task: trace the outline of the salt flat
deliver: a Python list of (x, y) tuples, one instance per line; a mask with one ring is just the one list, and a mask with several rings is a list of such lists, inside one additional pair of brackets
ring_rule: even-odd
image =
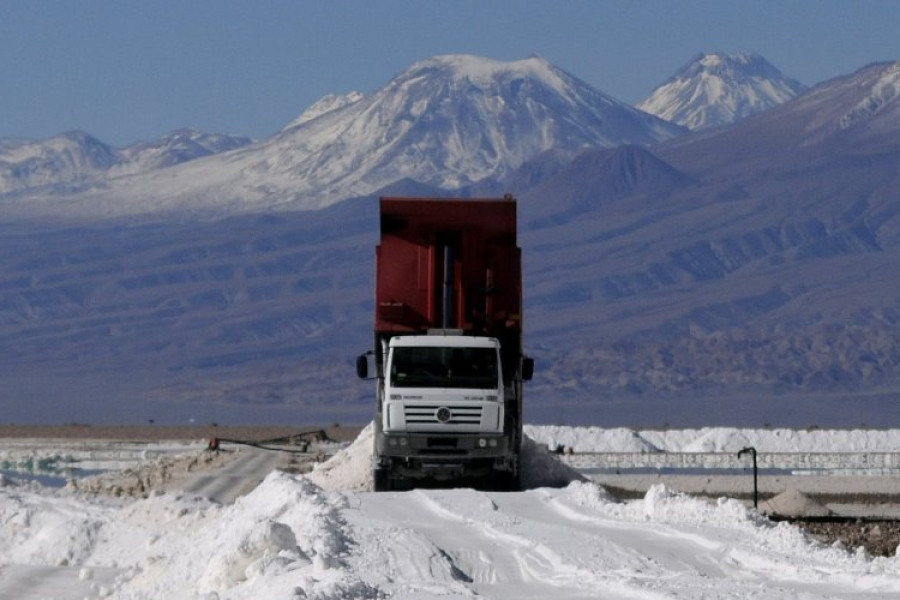
[[(621, 502), (598, 486), (560, 468), (535, 445), (529, 449), (530, 490), (514, 493), (486, 492), (468, 489), (419, 490), (377, 494), (366, 490), (368, 441), (363, 433), (358, 440), (308, 476), (275, 470), (254, 489), (226, 505), (186, 492), (151, 493), (145, 498), (110, 498), (2, 480), (0, 495), (0, 597), (79, 599), (90, 598), (216, 600), (262, 598), (406, 598), (487, 597), (501, 600), (528, 598), (613, 598), (642, 599), (711, 597), (736, 599), (841, 598), (892, 598), (900, 594), (900, 558), (870, 557), (865, 551), (820, 543), (792, 524), (772, 522), (739, 500), (694, 498), (663, 483), (651, 486), (639, 499)], [(36, 582), (71, 579), (68, 592), (40, 588)], [(34, 576), (36, 571), (53, 574), (52, 578)], [(544, 487), (551, 480), (564, 487)]]

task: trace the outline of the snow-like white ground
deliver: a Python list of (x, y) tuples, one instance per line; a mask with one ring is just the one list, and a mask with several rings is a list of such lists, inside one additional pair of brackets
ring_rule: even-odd
[[(365, 490), (370, 442), (365, 432), (355, 443), (308, 477), (274, 471), (253, 491), (226, 506), (185, 494), (157, 494), (141, 500), (114, 500), (83, 497), (71, 492), (0, 480), (0, 597), (20, 600), (100, 598), (190, 600), (395, 598), (412, 599), (485, 597), (498, 599), (551, 598), (693, 599), (900, 598), (900, 558), (870, 558), (864, 552), (815, 542), (791, 524), (775, 524), (735, 500), (723, 499), (711, 503), (655, 486), (640, 500), (619, 504), (590, 482), (574, 481), (562, 488), (536, 487), (520, 493), (481, 492), (468, 489), (430, 490), (376, 494)], [(532, 486), (575, 478), (529, 445), (526, 466)], [(570, 435), (588, 444), (588, 431), (556, 431), (553, 436)], [(844, 438), (865, 448), (865, 431)]]

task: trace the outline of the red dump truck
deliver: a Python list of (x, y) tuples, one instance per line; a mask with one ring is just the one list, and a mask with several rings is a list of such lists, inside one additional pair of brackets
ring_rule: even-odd
[(380, 198), (380, 244), (376, 250), (374, 349), (356, 359), (358, 376), (368, 378), (370, 358), (374, 366), (377, 408), (374, 423), (373, 479), (376, 491), (402, 489), (430, 482), (459, 481), (497, 489), (518, 488), (520, 447), (522, 439), (522, 382), (531, 378), (534, 361), (523, 356), (521, 252), (516, 240), (516, 202), (511, 196), (498, 199)]

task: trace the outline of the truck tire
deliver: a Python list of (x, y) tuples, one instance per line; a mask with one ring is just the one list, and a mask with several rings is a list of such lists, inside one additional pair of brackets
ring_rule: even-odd
[(384, 492), (393, 490), (393, 486), (392, 481), (389, 476), (389, 471), (386, 469), (373, 469), (373, 488), (375, 492)]
[(518, 471), (496, 471), (492, 474), (490, 487), (496, 491), (511, 492), (515, 492), (520, 491), (520, 480)]

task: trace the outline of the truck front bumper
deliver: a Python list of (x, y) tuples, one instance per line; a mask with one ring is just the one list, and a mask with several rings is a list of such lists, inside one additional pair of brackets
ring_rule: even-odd
[(431, 459), (488, 458), (507, 456), (511, 453), (511, 440), (503, 434), (432, 434), (419, 433), (391, 434), (385, 433), (376, 437), (375, 446), (376, 454), (381, 456), (427, 458)]
[(385, 468), (390, 470), (394, 476), (413, 479), (429, 478), (444, 479), (463, 477), (480, 477), (495, 471), (515, 470), (516, 465), (511, 440), (502, 434), (469, 434), (465, 435), (451, 434), (414, 434), (392, 435), (385, 434), (376, 438), (375, 449), (375, 468)]

